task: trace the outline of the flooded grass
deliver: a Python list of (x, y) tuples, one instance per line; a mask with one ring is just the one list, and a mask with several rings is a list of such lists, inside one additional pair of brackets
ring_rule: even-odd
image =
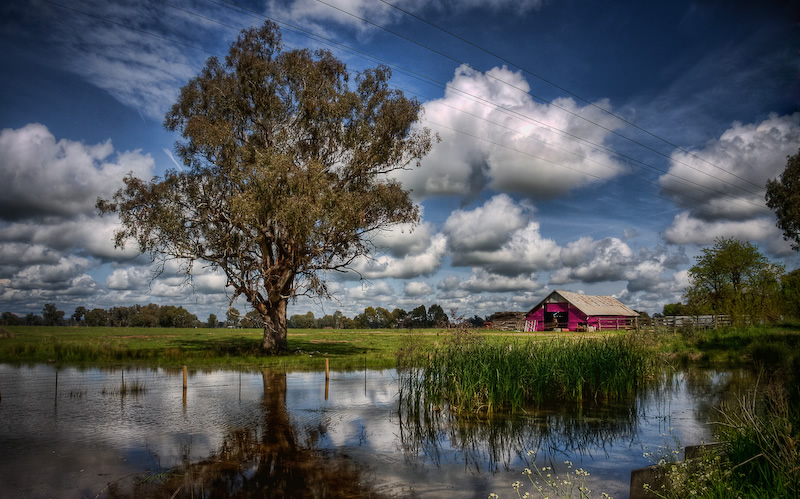
[(68, 392), (68, 397), (71, 399), (81, 399), (87, 394), (87, 390), (85, 389), (73, 389)]
[(102, 389), (101, 394), (105, 396), (117, 396), (124, 397), (129, 395), (134, 396), (142, 395), (146, 393), (147, 389), (145, 384), (135, 379), (131, 382), (126, 382), (123, 375), (121, 383), (118, 388), (108, 388), (104, 386)]
[(730, 497), (752, 498), (771, 497), (797, 497), (800, 492), (800, 456), (796, 444), (800, 439), (800, 401), (789, 396), (798, 379), (797, 374), (793, 378), (773, 380), (765, 387), (756, 386), (732, 403), (723, 403), (717, 409), (719, 413), (714, 432), (717, 443), (697, 457), (680, 461), (663, 459), (656, 464), (655, 484), (644, 484), (656, 498), (675, 499), (694, 496), (699, 497), (726, 499)]

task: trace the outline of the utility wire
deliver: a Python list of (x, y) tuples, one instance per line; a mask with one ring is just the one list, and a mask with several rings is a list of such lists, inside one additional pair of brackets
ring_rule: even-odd
[[(621, 138), (631, 142), (649, 151), (683, 165), (702, 174), (716, 179), (744, 192), (756, 196), (761, 195), (754, 192), (698, 169), (689, 164), (673, 158), (669, 155), (585, 117), (553, 102), (548, 101), (542, 97), (485, 72), (481, 71), (485, 76), (528, 95), (548, 105), (552, 106)], [(456, 58), (381, 25), (322, 0), (315, 0), (320, 3), (384, 31), (404, 40), (459, 64), (469, 64)], [(764, 188), (756, 184), (725, 170), (720, 168), (724, 172), (760, 189)]]
[[(574, 140), (585, 143), (618, 157), (624, 158), (634, 163), (676, 179), (691, 187), (692, 185), (706, 192), (712, 192), (763, 209), (763, 206), (736, 195), (717, 190), (659, 168), (627, 155), (620, 153), (600, 144), (584, 139), (579, 136), (552, 126), (515, 111), (510, 110), (489, 100), (464, 91), (445, 82), (440, 81), (410, 69), (316, 34), (298, 26), (283, 22), (248, 9), (228, 0), (207, 0), (208, 2), (224, 6), (232, 6), (247, 11), (252, 17), (260, 19), (267, 19), (288, 27), (302, 34), (308, 35), (319, 41), (338, 47), (376, 62), (391, 66), (412, 77), (452, 90), (497, 109), (507, 114), (514, 114), (519, 118), (536, 124), (541, 127), (560, 134)], [(686, 166), (705, 175), (742, 190), (754, 196), (760, 197), (760, 195), (746, 190), (712, 175), (682, 163)], [(381, 29), (385, 29), (376, 24), (363, 20)], [(413, 43), (418, 43), (398, 34), (401, 38), (406, 39)], [(450, 58), (450, 57), (432, 49), (434, 52)], [(525, 91), (511, 85), (513, 87), (523, 92)], [(476, 116), (485, 121), (489, 121), (484, 118)], [(353, 14), (341, 11), (352, 16)], [(340, 10), (337, 6), (332, 8)], [(503, 83), (509, 85), (501, 80), (497, 80)], [(690, 196), (685, 196), (700, 201)]]
[[(566, 165), (508, 145), (472, 133), (461, 130), (436, 122), (423, 118), (422, 121), (443, 129), (478, 140), (488, 143), (492, 145), (524, 155), (532, 158), (541, 161), (603, 181), (627, 187), (625, 184), (619, 181), (588, 172), (584, 170)], [(588, 158), (562, 148), (557, 148), (567, 153), (611, 170), (622, 173), (623, 171), (618, 168)], [(658, 183), (639, 176), (632, 176), (640, 181), (657, 187), (661, 187)], [(682, 193), (679, 195), (697, 202), (703, 202), (704, 200), (698, 197), (692, 196), (686, 193)], [(501, 124), (485, 120), (494, 125), (512, 131), (514, 130)], [(726, 195), (726, 193), (711, 189), (704, 186), (699, 186), (719, 194)], [(737, 201), (749, 202), (749, 201), (739, 198), (733, 198)], [(683, 179), (679, 179), (687, 183), (693, 183), (693, 182)], [(552, 147), (552, 145), (545, 142), (545, 144)]]
[(517, 63), (511, 61), (502, 56), (448, 30), (424, 18), (385, 0), (379, 0), (383, 3), (438, 30), (467, 44), (485, 53), (519, 69), (529, 75), (562, 91), (594, 108), (599, 110), (648, 135), (678, 150), (727, 174), (737, 178), (754, 186), (760, 189), (763, 187), (750, 181), (715, 164), (634, 123), (588, 100), (564, 87), (529, 70)]
[(207, 53), (215, 56), (220, 55), (204, 48), (173, 39), (135, 27), (115, 21), (65, 5), (49, 0), (42, 0), (46, 3), (68, 10), (111, 24), (131, 30), (169, 42), (178, 44), (189, 48)]
[[(228, 1), (207, 0), (208, 2), (228, 8), (235, 7), (247, 12), (241, 12), (259, 19), (268, 19), (288, 27), (294, 31), (322, 42), (335, 46), (377, 62), (383, 63), (399, 69), (410, 76), (447, 88), (478, 102), (525, 121), (534, 123), (552, 132), (556, 132), (572, 140), (583, 142), (611, 154), (641, 165), (706, 191), (729, 197), (763, 209), (762, 206), (740, 197), (711, 188), (670, 173), (641, 161), (547, 124), (518, 112), (510, 110), (491, 101), (464, 91), (445, 83), (340, 43), (318, 35), (301, 27), (273, 19)], [(48, 0), (43, 0), (47, 3), (115, 25), (166, 41), (175, 43), (217, 56), (221, 55), (202, 48), (92, 14)], [(492, 141), (486, 141), (510, 150), (602, 180), (608, 179), (571, 167)], [(239, 28), (208, 17), (196, 12), (179, 7), (163, 1), (156, 0), (163, 4), (181, 11), (235, 30)], [(534, 137), (526, 137), (543, 143), (549, 147), (554, 148), (621, 173), (622, 171)], [(491, 124), (512, 131), (517, 131), (482, 117), (443, 103), (442, 104)], [(472, 134), (431, 122), (440, 127), (468, 136), (473, 137)], [(659, 186), (655, 183), (641, 178), (642, 181)], [(699, 200), (690, 196), (685, 196), (692, 199)]]
[[(478, 103), (495, 109), (514, 118), (536, 124), (541, 128), (557, 132), (567, 139), (584, 143), (609, 154), (638, 164), (684, 183), (684, 185), (701, 190), (705, 193), (711, 192), (741, 202), (757, 207), (763, 210), (764, 206), (739, 196), (709, 187), (666, 171), (627, 155), (620, 153), (598, 143), (585, 139), (566, 131), (553, 127), (519, 112), (506, 108), (490, 101), (447, 85), (450, 88)], [(491, 124), (519, 133), (519, 130), (514, 130), (479, 116), (443, 102), (438, 103), (464, 113)], [(552, 148), (558, 149), (588, 160), (588, 159), (565, 149), (532, 136), (524, 137), (529, 140), (533, 139), (543, 143)], [(703, 200), (686, 196), (699, 201)], [(414, 93), (407, 90), (403, 92)]]

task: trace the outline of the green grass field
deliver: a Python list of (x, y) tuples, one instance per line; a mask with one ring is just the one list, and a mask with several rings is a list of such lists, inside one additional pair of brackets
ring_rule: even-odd
[(55, 362), (61, 364), (90, 365), (137, 365), (207, 367), (280, 367), (314, 370), (324, 368), (324, 358), (330, 358), (331, 368), (347, 369), (368, 368), (394, 367), (396, 360), (396, 352), (412, 335), (427, 339), (437, 337), (434, 331), (412, 331), (312, 330), (290, 330), (288, 336), (289, 352), (275, 356), (267, 356), (258, 351), (263, 332), (259, 329), (154, 328), (64, 327), (4, 327), (10, 334), (0, 338), (0, 362), (19, 363)]
[[(274, 357), (261, 354), (259, 347), (263, 332), (259, 329), (66, 327), (42, 327), (6, 326), (2, 329), (10, 334), (0, 334), (0, 362), (13, 363), (53, 363), (75, 365), (144, 365), (168, 367), (225, 367), (229, 368), (274, 367), (305, 370), (324, 369), (324, 359), (328, 358), (332, 369), (342, 370), (370, 368), (391, 368), (396, 366), (398, 352), (409, 345), (430, 346), (443, 342), (448, 333), (439, 329), (390, 330), (350, 330), (290, 329), (288, 333), (288, 352)], [(577, 333), (508, 333), (482, 330), (481, 335), (498, 339), (510, 336), (543, 339), (557, 337), (572, 337)]]
[[(0, 362), (15, 363), (52, 363), (76, 365), (145, 365), (171, 367), (186, 365), (193, 367), (283, 367), (289, 369), (316, 370), (324, 368), (324, 358), (329, 358), (332, 369), (388, 368), (397, 366), (397, 353), (411, 345), (430, 347), (444, 343), (452, 333), (438, 329), (391, 330), (344, 330), (290, 329), (288, 335), (289, 350), (281, 355), (267, 356), (258, 351), (263, 332), (259, 329), (47, 327), (4, 326), (0, 332)], [(636, 333), (650, 346), (664, 354), (682, 361), (746, 365), (754, 361), (791, 364), (800, 349), (800, 325), (795, 322), (780, 325), (745, 329), (645, 332)], [(604, 337), (625, 334), (617, 331), (591, 334), (570, 332), (552, 333), (511, 333), (481, 330), (477, 333), (491, 341), (535, 339)]]

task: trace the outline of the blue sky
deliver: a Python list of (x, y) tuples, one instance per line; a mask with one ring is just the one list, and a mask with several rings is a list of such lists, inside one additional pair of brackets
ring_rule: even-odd
[(221, 276), (199, 266), (191, 288), (170, 271), (153, 280), (148, 257), (112, 248), (116, 219), (96, 215), (94, 201), (117, 190), (128, 171), (147, 179), (177, 165), (170, 155), (177, 137), (162, 128), (163, 117), (180, 89), (212, 55), (223, 56), (241, 29), (272, 19), (281, 25), (286, 48), (328, 48), (354, 72), (382, 63), (393, 67), (393, 84), (425, 104), (422, 122), (442, 138), (418, 169), (397, 175), (423, 209), (419, 227), (397, 227), (376, 239), (381, 251), (355, 265), (359, 275), (329, 276), (334, 300), (297, 299), (288, 314), (313, 312), (318, 316), (340, 310), (351, 317), (368, 306), (409, 309), (435, 303), (466, 316), (530, 309), (553, 288), (615, 296), (631, 307), (653, 313), (681, 298), (694, 257), (719, 236), (753, 241), (766, 256), (791, 270), (800, 266), (800, 255), (791, 252), (764, 203), (764, 183), (782, 173), (787, 157), (800, 149), (800, 33), (798, 29), (799, 2), (475, 0), (461, 1), (417, 0), (169, 1), (31, 0), (0, 6), (0, 55), (4, 72), (0, 87), (0, 311), (38, 312), (50, 301), (69, 314), (75, 309), (151, 303), (183, 305), (203, 320), (211, 313), (224, 317), (229, 298)]

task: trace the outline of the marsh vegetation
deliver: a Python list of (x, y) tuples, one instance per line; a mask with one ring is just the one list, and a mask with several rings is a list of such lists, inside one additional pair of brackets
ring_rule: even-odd
[(456, 412), (471, 412), (490, 413), (500, 410), (519, 411), (527, 406), (549, 401), (593, 402), (616, 401), (635, 396), (639, 390), (656, 381), (664, 366), (657, 358), (654, 352), (633, 336), (608, 336), (597, 339), (573, 339), (561, 338), (545, 340), (469, 337), (463, 337), (407, 352), (401, 357), (401, 399), (416, 405), (423, 403), (446, 407)]

